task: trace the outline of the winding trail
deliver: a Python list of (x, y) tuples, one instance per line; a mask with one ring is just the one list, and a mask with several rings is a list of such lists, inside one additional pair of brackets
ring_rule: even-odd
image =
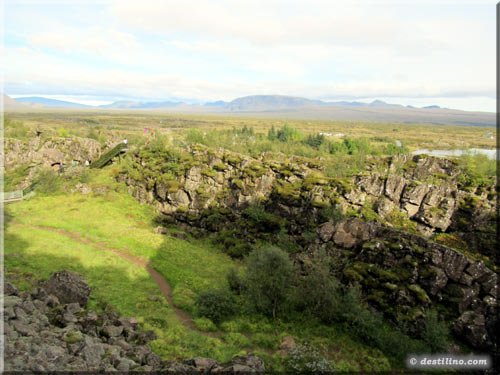
[(146, 270), (157, 285), (170, 306), (171, 306), (178, 320), (187, 328), (205, 336), (216, 337), (220, 336), (215, 332), (205, 332), (198, 329), (194, 323), (192, 317), (185, 311), (177, 307), (174, 302), (173, 297), (172, 288), (162, 275), (152, 267), (149, 261), (117, 249), (108, 247), (104, 242), (96, 242), (84, 237), (79, 233), (68, 231), (64, 229), (40, 225), (31, 225), (25, 224), (15, 221), (14, 224), (17, 225), (39, 229), (54, 232), (86, 245), (94, 247), (100, 250), (110, 252), (131, 263)]

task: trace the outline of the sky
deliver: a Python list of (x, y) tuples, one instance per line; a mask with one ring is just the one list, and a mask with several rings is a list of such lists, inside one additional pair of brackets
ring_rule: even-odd
[(346, 100), (370, 101), (378, 98), (388, 102), (416, 106), (435, 105), (466, 110), (495, 111), (495, 1), (426, 1), (242, 0), (132, 0), (3, 0), (3, 47), (1, 65), (5, 93), (12, 96), (43, 96), (92, 104), (103, 104), (118, 100), (181, 100), (193, 103), (233, 99), (245, 95), (272, 94), (298, 96), (329, 101)]

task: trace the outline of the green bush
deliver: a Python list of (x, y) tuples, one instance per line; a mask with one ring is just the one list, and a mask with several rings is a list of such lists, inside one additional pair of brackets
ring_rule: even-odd
[(233, 134), (240, 136), (249, 137), (254, 136), (255, 134), (253, 127), (252, 127), (245, 125), (241, 128), (233, 128), (232, 130)]
[(350, 155), (363, 154), (368, 154), (373, 151), (370, 143), (367, 139), (363, 138), (359, 138), (355, 139), (351, 138), (346, 138), (341, 142), (331, 143), (329, 149), (330, 154), (346, 154)]
[(344, 214), (342, 212), (336, 205), (332, 206), (325, 207), (319, 210), (318, 215), (320, 222), (332, 221), (335, 223), (340, 221), (344, 218)]
[(193, 321), (196, 327), (197, 328), (201, 331), (206, 332), (213, 332), (217, 331), (217, 327), (210, 319), (203, 317), (199, 317), (201, 318), (195, 318)]
[(300, 280), (299, 287), (296, 289), (298, 305), (311, 314), (317, 317), (322, 321), (326, 323), (332, 323), (336, 318), (340, 298), (339, 282), (330, 273), (330, 263), (327, 257), (323, 254), (313, 261), (306, 271), (307, 275)]
[(317, 348), (315, 348), (309, 344), (305, 343), (306, 344), (298, 345), (292, 349), (285, 361), (285, 371), (293, 373), (328, 373), (333, 371), (333, 368), (329, 361), (322, 356)]
[(324, 144), (326, 143), (326, 139), (324, 135), (317, 133), (319, 134), (310, 135), (306, 138), (303, 141), (303, 143), (310, 146), (311, 147), (318, 149)]
[(233, 297), (229, 291), (224, 289), (210, 289), (198, 295), (195, 302), (198, 315), (209, 319), (215, 323), (218, 324), (232, 316), (236, 310), (235, 302)]
[(4, 118), (4, 134), (6, 138), (13, 138), (22, 140), (23, 139), (29, 138), (30, 128), (22, 122), (17, 120), (12, 120), (10, 117), (6, 116)]
[(242, 278), (238, 273), (235, 268), (231, 268), (226, 276), (226, 277), (230, 290), (236, 294), (239, 295), (244, 291), (244, 286), (245, 288), (244, 282)]
[(252, 205), (245, 209), (242, 213), (242, 217), (247, 221), (248, 225), (254, 229), (258, 232), (272, 233), (276, 233), (280, 231), (283, 225), (283, 220), (279, 217), (273, 214), (266, 211), (265, 208), (259, 205)]
[(427, 313), (425, 320), (425, 327), (422, 336), (423, 340), (433, 353), (438, 352), (445, 352), (449, 345), (449, 329), (445, 321), (439, 320), (438, 313), (434, 310), (432, 310)]
[(478, 185), (490, 182), (495, 178), (497, 169), (497, 161), (490, 159), (485, 155), (481, 154), (468, 154), (461, 156), (458, 160), (458, 164), (465, 173), (459, 175), (460, 182), (466, 186), (478, 186)]
[(277, 140), (284, 143), (289, 142), (298, 141), (302, 138), (302, 134), (296, 129), (289, 126), (285, 124), (283, 127), (277, 130), (275, 129), (274, 125), (269, 129), (267, 138), (271, 141)]
[(267, 138), (271, 141), (273, 141), (277, 139), (277, 133), (275, 128), (273, 124), (272, 126), (268, 131), (268, 133)]
[(19, 166), (13, 169), (4, 172), (4, 191), (10, 191), (17, 190), (20, 184), (27, 178), (29, 171), (29, 167), (25, 165), (23, 166)]
[(409, 151), (408, 148), (403, 145), (399, 146), (394, 143), (390, 142), (392, 143), (387, 144), (384, 150), (384, 154), (391, 156), (393, 155), (408, 154)]
[(42, 169), (38, 174), (35, 180), (36, 184), (36, 188), (37, 192), (44, 194), (48, 194), (52, 193), (57, 192), (61, 184), (61, 182), (57, 173), (51, 169)]
[(253, 308), (257, 311), (274, 318), (283, 311), (286, 304), (289, 300), (292, 276), (293, 272), (293, 265), (286, 252), (276, 247), (265, 247), (254, 250), (247, 259), (247, 266), (245, 282), (246, 287), (245, 294), (249, 302)]
[(421, 351), (423, 348), (422, 344), (405, 335), (392, 326), (386, 323), (380, 313), (371, 310), (361, 302), (361, 295), (359, 289), (355, 288), (349, 288), (343, 295), (339, 304), (338, 314), (336, 316), (340, 322), (349, 326), (349, 330), (361, 339), (369, 343), (373, 346), (379, 349), (384, 353), (398, 361), (403, 361), (408, 353)]
[(68, 130), (62, 127), (57, 129), (57, 135), (62, 138), (70, 137), (68, 136), (70, 135)]

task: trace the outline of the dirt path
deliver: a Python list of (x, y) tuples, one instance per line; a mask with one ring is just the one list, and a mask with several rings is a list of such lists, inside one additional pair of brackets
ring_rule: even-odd
[(100, 242), (96, 242), (84, 237), (79, 233), (72, 232), (62, 229), (39, 225), (28, 225), (17, 222), (14, 223), (17, 225), (25, 226), (53, 232), (54, 232), (72, 239), (83, 244), (92, 246), (104, 251), (110, 252), (133, 264), (146, 270), (158, 286), (160, 290), (173, 310), (176, 316), (183, 325), (187, 328), (195, 331), (201, 334), (212, 337), (218, 337), (217, 333), (200, 331), (195, 325), (191, 316), (185, 311), (177, 307), (174, 302), (172, 290), (170, 286), (163, 276), (150, 265), (148, 260), (124, 252), (117, 249), (111, 248), (104, 243)]

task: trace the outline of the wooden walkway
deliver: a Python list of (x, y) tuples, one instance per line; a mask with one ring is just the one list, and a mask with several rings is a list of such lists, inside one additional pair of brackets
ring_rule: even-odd
[(108, 164), (112, 159), (122, 153), (126, 152), (128, 149), (126, 144), (122, 142), (121, 142), (115, 146), (110, 150), (104, 154), (97, 160), (93, 162), (90, 166), (90, 168), (101, 168)]

